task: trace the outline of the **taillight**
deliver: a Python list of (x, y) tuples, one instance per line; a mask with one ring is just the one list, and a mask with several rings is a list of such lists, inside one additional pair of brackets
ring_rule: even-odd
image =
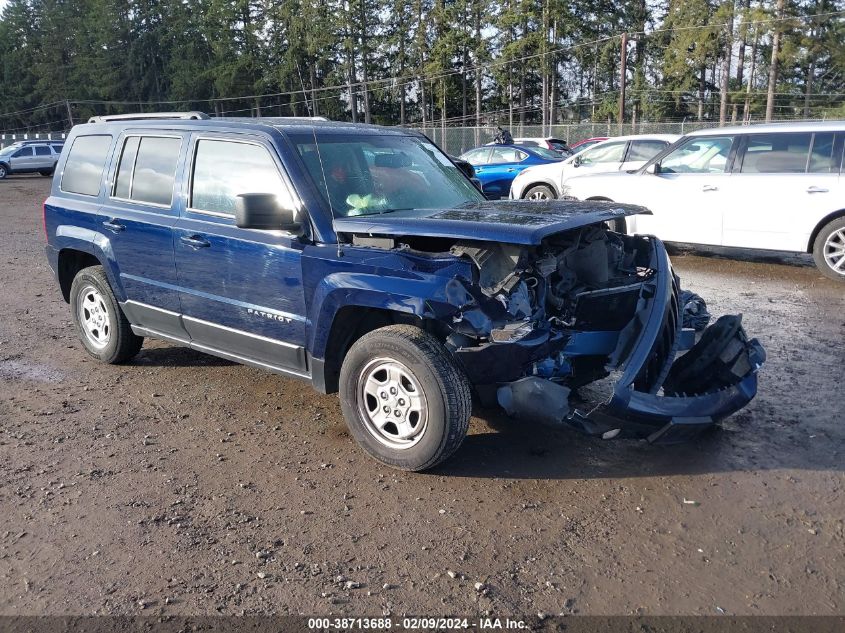
[(42, 219), (45, 237), (46, 240), (49, 241), (49, 235), (47, 230), (46, 219), (47, 200), (46, 199), (42, 205)]

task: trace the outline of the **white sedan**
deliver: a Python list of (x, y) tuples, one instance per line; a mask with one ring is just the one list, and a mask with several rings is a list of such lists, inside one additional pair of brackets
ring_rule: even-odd
[(584, 174), (633, 170), (638, 169), (680, 137), (676, 135), (660, 134), (647, 134), (615, 137), (597, 144), (561, 162), (531, 167), (521, 172), (513, 181), (510, 192), (510, 199), (549, 200), (559, 198), (563, 195), (566, 181), (570, 178)]
[(569, 179), (565, 194), (583, 200), (603, 200), (643, 205), (653, 214), (629, 217), (624, 228), (627, 232), (652, 234), (666, 241), (733, 247), (812, 253), (819, 269), (826, 277), (845, 282), (845, 181), (841, 175), (845, 143), (845, 120), (811, 123), (775, 124), (717, 128), (692, 132), (636, 172), (590, 175)]

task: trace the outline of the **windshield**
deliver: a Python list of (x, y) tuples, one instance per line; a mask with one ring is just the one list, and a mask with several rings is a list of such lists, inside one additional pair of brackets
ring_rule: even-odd
[(448, 157), (424, 138), (412, 136), (318, 133), (292, 134), (291, 138), (319, 191), (329, 204), (335, 217), (372, 215), (401, 210), (429, 208), (451, 208), (469, 202), (483, 201), (484, 197), (451, 161)]

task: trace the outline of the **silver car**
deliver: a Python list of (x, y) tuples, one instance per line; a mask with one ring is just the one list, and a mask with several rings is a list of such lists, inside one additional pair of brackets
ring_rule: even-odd
[(0, 150), (0, 179), (4, 179), (7, 175), (15, 173), (38, 173), (44, 176), (51, 176), (54, 170), (62, 148), (62, 144), (48, 141), (39, 142), (23, 141), (8, 146)]

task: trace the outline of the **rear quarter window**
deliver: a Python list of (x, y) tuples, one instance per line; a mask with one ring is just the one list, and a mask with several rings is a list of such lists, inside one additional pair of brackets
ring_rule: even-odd
[(74, 140), (64, 167), (60, 188), (64, 192), (91, 196), (95, 196), (99, 194), (102, 177), (112, 140), (111, 135), (89, 135), (85, 136), (79, 136)]

